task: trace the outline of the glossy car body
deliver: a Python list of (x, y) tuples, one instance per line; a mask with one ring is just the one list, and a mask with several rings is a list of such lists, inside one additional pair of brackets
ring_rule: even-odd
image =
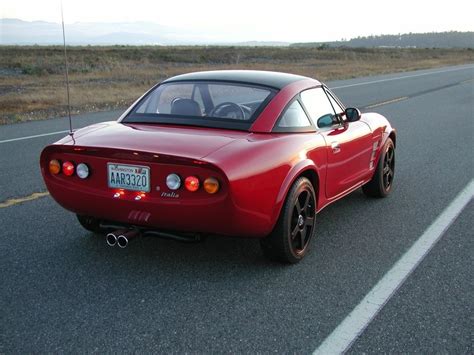
[[(309, 116), (311, 126), (304, 129), (278, 128), (279, 120), (294, 100), (300, 100), (300, 93), (313, 88), (323, 88), (343, 108), (335, 96), (319, 81), (305, 77), (281, 73), (250, 71), (218, 71), (186, 74), (169, 79), (160, 84), (197, 81), (238, 83), (271, 88), (273, 94), (253, 121), (243, 128), (195, 126), (188, 124), (128, 122), (127, 118), (146, 97), (147, 93), (135, 103), (115, 122), (99, 123), (76, 131), (42, 150), (40, 165), (45, 183), (53, 198), (63, 207), (79, 215), (91, 216), (99, 220), (141, 228), (181, 232), (191, 232), (233, 236), (262, 238), (268, 235), (274, 228), (289, 190), (298, 177), (305, 176), (311, 181), (316, 192), (316, 211), (320, 211), (326, 206), (365, 184), (371, 180), (386, 140), (390, 137), (395, 144), (395, 131), (384, 117), (375, 113), (363, 113), (359, 119), (353, 122), (343, 119), (329, 127), (319, 128)], [(136, 201), (137, 192), (127, 190), (118, 198), (114, 197), (117, 191), (107, 186), (107, 166), (109, 162), (150, 167), (151, 190)], [(219, 179), (220, 189), (216, 194), (208, 194), (202, 189), (192, 193), (183, 188), (174, 192), (167, 188), (165, 181), (170, 172), (183, 176), (193, 175), (202, 180), (210, 176)], [(48, 163), (53, 159), (87, 164), (92, 172), (86, 180), (77, 176), (53, 175), (48, 169)]]

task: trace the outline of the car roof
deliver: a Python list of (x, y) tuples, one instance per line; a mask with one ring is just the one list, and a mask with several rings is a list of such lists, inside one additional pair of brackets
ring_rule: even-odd
[(215, 71), (206, 71), (196, 72), (175, 76), (163, 81), (163, 83), (185, 81), (222, 81), (235, 82), (260, 85), (281, 89), (290, 84), (302, 80), (313, 80), (317, 86), (320, 82), (314, 79), (298, 75), (279, 72), (251, 70), (217, 70)]

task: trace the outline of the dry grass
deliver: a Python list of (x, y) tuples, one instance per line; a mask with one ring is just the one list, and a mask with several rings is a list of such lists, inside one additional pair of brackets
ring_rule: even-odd
[[(157, 82), (172, 75), (201, 70), (230, 69), (255, 69), (281, 71), (315, 77), (323, 81), (460, 64), (474, 62), (474, 51), (458, 49), (331, 49), (281, 47), (140, 47), (114, 46), (110, 47), (68, 47), (70, 67), (71, 99), (73, 113), (125, 108), (146, 90)], [(63, 70), (64, 70), (62, 51), (61, 47), (25, 47), (5, 46), (0, 48), (0, 124), (62, 116), (66, 113), (66, 101)]]

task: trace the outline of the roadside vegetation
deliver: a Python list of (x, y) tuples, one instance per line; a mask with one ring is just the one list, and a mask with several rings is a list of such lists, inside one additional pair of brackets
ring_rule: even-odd
[[(324, 81), (461, 64), (474, 62), (474, 51), (470, 49), (329, 48), (283, 47), (241, 47), (191, 46), (187, 47), (137, 46), (86, 46), (68, 48), (72, 113), (78, 113), (125, 108), (154, 84), (167, 77), (182, 73), (201, 70), (232, 69), (249, 69), (282, 71), (314, 77)], [(0, 124), (4, 124), (62, 116), (66, 115), (66, 103), (63, 49), (58, 46), (0, 46)]]

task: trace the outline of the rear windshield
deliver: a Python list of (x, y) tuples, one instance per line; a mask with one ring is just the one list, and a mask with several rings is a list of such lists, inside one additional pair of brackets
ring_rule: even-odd
[(194, 125), (220, 128), (241, 129), (247, 129), (275, 94), (275, 90), (265, 87), (223, 82), (172, 82), (159, 85), (142, 99), (125, 118), (122, 122), (160, 123)]

